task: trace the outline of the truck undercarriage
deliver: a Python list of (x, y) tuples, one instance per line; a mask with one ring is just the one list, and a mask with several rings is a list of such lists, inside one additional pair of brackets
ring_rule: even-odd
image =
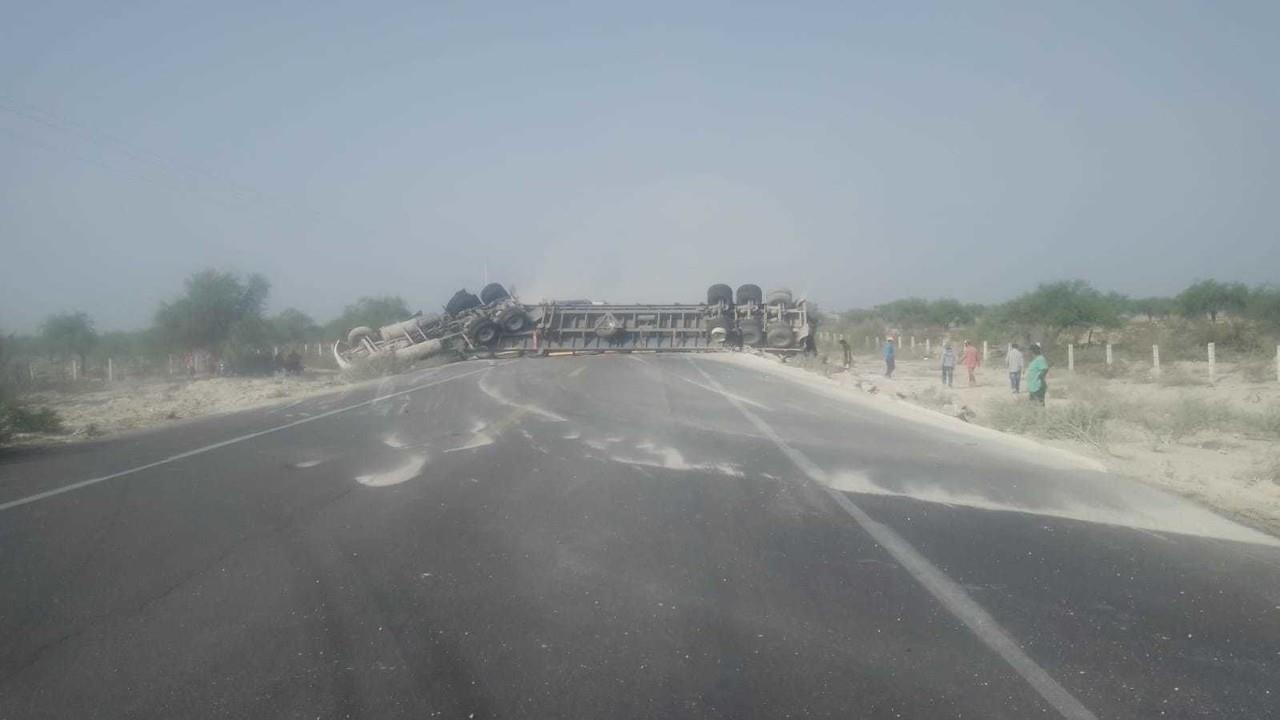
[(610, 304), (579, 300), (523, 304), (498, 283), (489, 284), (476, 296), (463, 289), (454, 294), (441, 315), (419, 315), (380, 328), (356, 327), (332, 347), (337, 363), (344, 368), (378, 356), (417, 360), (448, 352), (467, 357), (490, 357), (509, 354), (540, 354), (618, 352), (700, 352), (749, 347), (778, 354), (812, 351), (815, 325), (804, 299), (794, 300), (788, 290), (773, 290), (766, 296), (757, 285), (741, 285), (735, 293), (728, 285), (712, 285), (703, 304)]

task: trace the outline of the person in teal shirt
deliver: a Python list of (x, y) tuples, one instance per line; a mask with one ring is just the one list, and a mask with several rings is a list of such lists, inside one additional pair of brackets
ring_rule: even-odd
[(1030, 400), (1043, 406), (1045, 402), (1047, 387), (1046, 375), (1049, 369), (1048, 363), (1043, 355), (1039, 344), (1031, 344), (1030, 349), (1033, 358), (1026, 369), (1027, 381), (1027, 388)]

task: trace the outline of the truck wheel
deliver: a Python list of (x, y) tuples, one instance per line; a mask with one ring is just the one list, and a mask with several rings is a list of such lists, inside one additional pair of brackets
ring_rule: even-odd
[(763, 303), (763, 296), (761, 288), (757, 285), (751, 284), (746, 284), (739, 286), (736, 292), (736, 305), (745, 305), (753, 303), (758, 305)]
[(479, 298), (464, 289), (461, 289), (455, 293), (445, 307), (446, 314), (451, 315), (455, 315), (478, 306), (482, 304)]
[(478, 317), (468, 325), (468, 335), (473, 343), (479, 346), (488, 346), (496, 342), (500, 334), (500, 330), (497, 324), (486, 318)]
[(733, 305), (733, 290), (728, 285), (722, 284), (714, 284), (708, 288), (707, 295), (707, 305), (713, 305), (721, 303), (727, 306)]
[(774, 324), (768, 328), (766, 336), (769, 346), (780, 348), (787, 348), (791, 346), (795, 339), (794, 332), (790, 326), (783, 324)]
[(497, 322), (504, 332), (513, 334), (523, 331), (527, 326), (529, 322), (529, 317), (521, 308), (509, 308), (498, 315)]
[(764, 338), (764, 336), (761, 326), (760, 321), (755, 319), (744, 320), (739, 323), (739, 330), (743, 346), (758, 346)]
[(775, 289), (768, 292), (767, 301), (769, 305), (780, 304), (790, 306), (793, 302), (793, 295), (789, 289)]
[(510, 297), (509, 293), (505, 289), (500, 283), (490, 283), (481, 290), (479, 298), (483, 304), (488, 305)]

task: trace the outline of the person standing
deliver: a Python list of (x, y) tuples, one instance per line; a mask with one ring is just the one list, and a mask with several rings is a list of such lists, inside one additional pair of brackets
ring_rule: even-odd
[(886, 367), (885, 378), (891, 378), (895, 368), (895, 350), (893, 337), (886, 338), (883, 350), (883, 355)]
[(954, 372), (957, 360), (955, 351), (950, 343), (945, 343), (941, 357), (942, 383), (948, 387), (953, 387), (953, 382)]
[(851, 350), (849, 345), (845, 338), (841, 337), (838, 342), (842, 349), (843, 357), (843, 367), (848, 370), (851, 366)]
[(1032, 355), (1032, 359), (1026, 369), (1027, 375), (1027, 386), (1030, 400), (1042, 406), (1046, 403), (1047, 383), (1046, 376), (1049, 369), (1047, 362), (1043, 355), (1039, 344), (1032, 344), (1029, 349)]
[(975, 371), (980, 364), (980, 360), (977, 348), (968, 339), (964, 343), (963, 355), (961, 361), (968, 371), (968, 382), (971, 387), (977, 385)]
[(1014, 343), (1011, 346), (1006, 359), (1011, 388), (1014, 395), (1020, 393), (1020, 383), (1021, 377), (1024, 367), (1024, 359), (1018, 344)]

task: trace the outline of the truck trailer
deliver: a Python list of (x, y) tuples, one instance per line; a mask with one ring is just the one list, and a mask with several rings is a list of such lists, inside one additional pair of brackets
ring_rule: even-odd
[(764, 294), (758, 285), (745, 284), (735, 290), (721, 283), (708, 287), (705, 304), (608, 304), (587, 300), (545, 301), (535, 304), (524, 304), (498, 283), (490, 283), (477, 296), (464, 289), (454, 294), (441, 314), (422, 314), (378, 328), (362, 327), (352, 328), (344, 339), (334, 343), (333, 352), (339, 366), (345, 368), (378, 356), (417, 360), (449, 352), (462, 357), (494, 357), (507, 355), (618, 352), (703, 352), (750, 348), (781, 354), (813, 351), (816, 321), (803, 298), (796, 300), (788, 290), (780, 289)]

